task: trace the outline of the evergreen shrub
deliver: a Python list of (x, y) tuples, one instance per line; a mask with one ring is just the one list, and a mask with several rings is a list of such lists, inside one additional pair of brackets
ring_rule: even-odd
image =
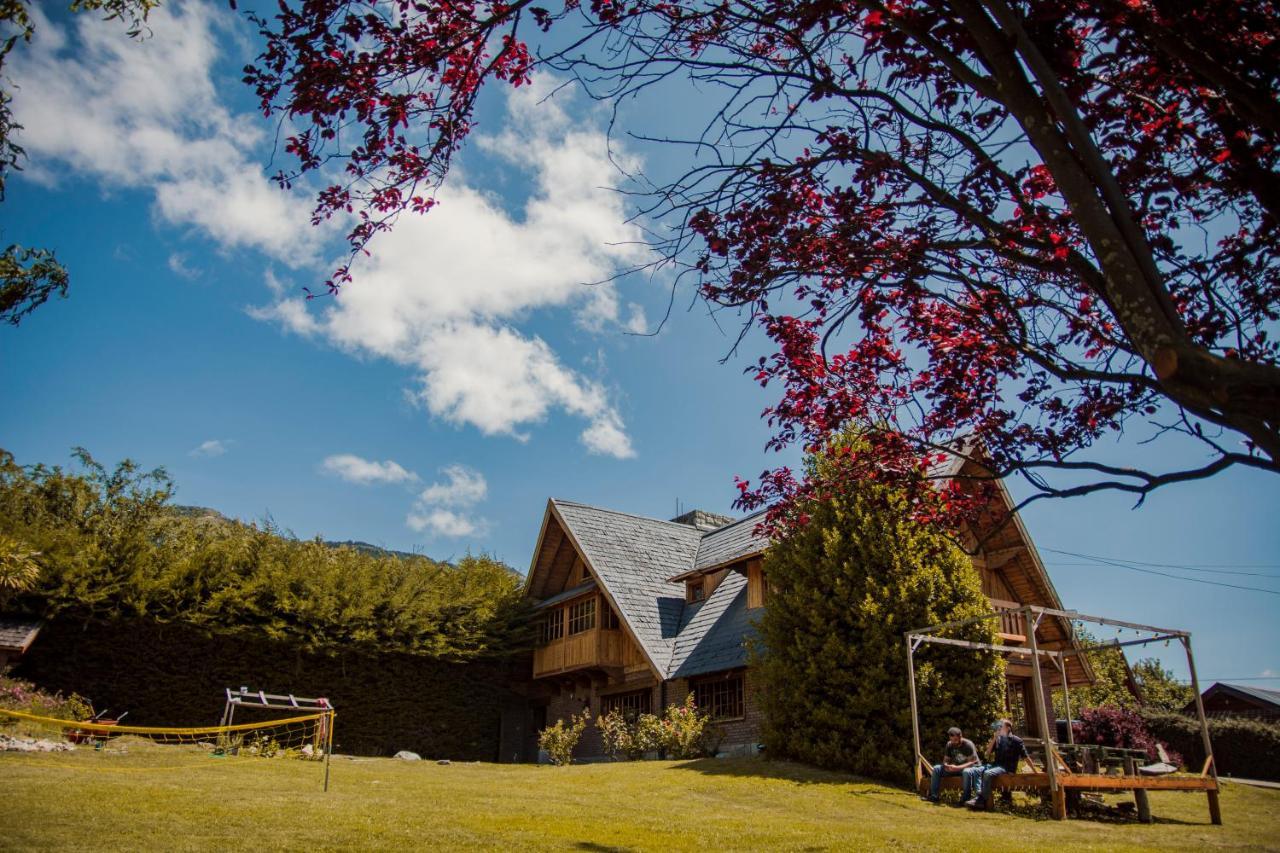
[[(1218, 775), (1280, 782), (1280, 723), (1266, 722), (1241, 718), (1209, 718), (1209, 729)], [(1152, 734), (1183, 755), (1189, 771), (1200, 772), (1206, 756), (1197, 717), (1176, 713), (1147, 711), (1142, 714)]]
[[(904, 631), (991, 612), (972, 562), (943, 535), (910, 520), (904, 496), (881, 486), (827, 477), (822, 456), (809, 459), (806, 470), (820, 497), (792, 507), (779, 537), (765, 554), (764, 567), (770, 595), (759, 622), (759, 641), (752, 651), (763, 683), (763, 737), (769, 754), (894, 782), (908, 782), (914, 766)], [(924, 644), (915, 658), (923, 752), (930, 756), (942, 747), (948, 726), (958, 725), (970, 732), (984, 731), (1003, 706), (1003, 665), (996, 653)], [(995, 644), (996, 620), (986, 620), (952, 631), (948, 636)]]

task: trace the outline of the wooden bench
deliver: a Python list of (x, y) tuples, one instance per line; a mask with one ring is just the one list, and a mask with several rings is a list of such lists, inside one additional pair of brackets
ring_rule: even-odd
[[(1095, 791), (1100, 792), (1167, 790), (1180, 791), (1199, 791), (1211, 794), (1211, 818), (1214, 823), (1221, 823), (1215, 807), (1219, 787), (1216, 779), (1208, 775), (1177, 775), (1157, 776), (1090, 774), (1079, 774), (1060, 770), (1057, 779), (1060, 788), (1067, 792)], [(988, 809), (992, 808), (995, 791), (1013, 791), (1036, 792), (1047, 800), (1049, 793), (1049, 776), (1043, 772), (1003, 773), (993, 779), (986, 803)], [(962, 786), (962, 776), (943, 776), (941, 790), (959, 790)], [(923, 795), (928, 791), (930, 779), (926, 773), (921, 780), (919, 791)]]

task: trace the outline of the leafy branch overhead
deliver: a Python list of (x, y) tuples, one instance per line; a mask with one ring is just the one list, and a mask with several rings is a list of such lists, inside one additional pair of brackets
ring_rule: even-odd
[[(1176, 4), (1157, 0), (948, 0), (944, 2), (569, 2), (554, 10), (516, 3), (285, 1), (275, 17), (256, 19), (267, 46), (246, 75), (268, 116), (286, 117), (301, 129), (287, 143), (295, 165), (278, 176), (282, 184), (337, 163), (341, 177), (319, 194), (315, 220), (351, 215), (353, 258), (404, 211), (425, 212), (473, 124), (477, 96), (488, 81), (520, 86), (541, 68), (569, 75), (597, 99), (617, 105), (634, 96), (694, 91), (705, 121), (680, 138), (621, 125), (633, 137), (689, 154), (681, 176), (653, 184), (639, 197), (662, 260), (694, 280), (708, 304), (741, 311), (744, 331), (764, 331), (773, 349), (749, 372), (778, 393), (767, 412), (776, 446), (815, 449), (850, 422), (861, 426), (868, 444), (839, 461), (849, 474), (906, 487), (920, 516), (958, 521), (986, 499), (976, 490), (936, 490), (926, 482), (959, 436), (969, 435), (993, 478), (1021, 474), (1039, 496), (1062, 497), (1115, 488), (1142, 498), (1155, 488), (1241, 466), (1280, 472), (1280, 358), (1274, 334), (1280, 317), (1280, 108), (1280, 11), (1273, 2)], [(1110, 463), (1092, 448), (1135, 428), (1150, 437), (1181, 433), (1200, 445), (1202, 462), (1152, 471)], [(805, 497), (810, 486), (781, 468), (741, 485), (744, 508)], [(348, 264), (327, 283), (335, 289), (352, 275)]]
[[(0, 256), (0, 322), (16, 326), (28, 315), (55, 294), (65, 297), (68, 285), (68, 271), (56, 260), (53, 251), (45, 249), (27, 249), (11, 244)], [(8, 177), (11, 171), (20, 171), (27, 154), (16, 138), (23, 126), (14, 119), (11, 106), (12, 94), (7, 87), (6, 65), (14, 48), (21, 43), (29, 43), (36, 32), (26, 0), (0, 0), (0, 201), (4, 200)], [(141, 37), (146, 31), (145, 23), (149, 11), (159, 5), (158, 0), (72, 0), (70, 11), (101, 11), (105, 20), (119, 20), (127, 25), (129, 38)]]

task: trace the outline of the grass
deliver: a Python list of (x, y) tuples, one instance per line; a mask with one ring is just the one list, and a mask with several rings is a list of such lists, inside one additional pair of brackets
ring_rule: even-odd
[(1227, 784), (1221, 797), (1225, 826), (1210, 826), (1203, 794), (1153, 792), (1154, 824), (1102, 819), (1055, 822), (1029, 800), (1020, 800), (1013, 812), (982, 814), (924, 804), (908, 791), (791, 764), (750, 759), (604, 764), (559, 768), (518, 765), (409, 763), (388, 759), (334, 759), (330, 792), (321, 793), (322, 768), (314, 763), (290, 760), (218, 759), (193, 749), (136, 743), (127, 748), (52, 754), (0, 754), (4, 801), (0, 811), (0, 849), (167, 849), (402, 849), (414, 847), (601, 850), (790, 849), (1002, 850), (1273, 849), (1280, 840), (1280, 791)]

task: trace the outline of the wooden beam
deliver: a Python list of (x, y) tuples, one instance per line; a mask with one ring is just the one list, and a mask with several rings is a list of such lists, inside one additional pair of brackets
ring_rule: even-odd
[(1005, 565), (1027, 550), (1025, 544), (1019, 544), (1012, 547), (1003, 548), (998, 550), (984, 552), (983, 560), (986, 569), (993, 570), (998, 569)]

